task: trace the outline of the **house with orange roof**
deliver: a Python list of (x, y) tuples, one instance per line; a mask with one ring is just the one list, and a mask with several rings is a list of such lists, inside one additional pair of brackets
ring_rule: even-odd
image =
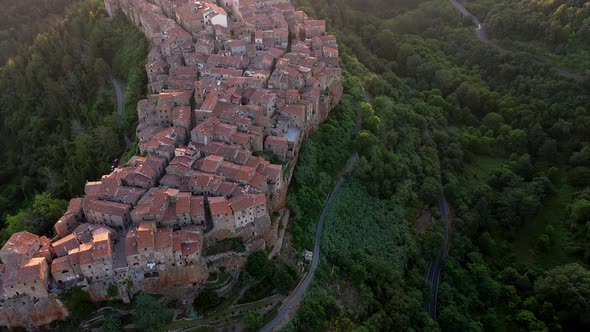
[(57, 282), (58, 287), (61, 287), (65, 284), (70, 284), (74, 282), (78, 279), (78, 275), (75, 274), (70, 264), (68, 256), (64, 256), (56, 259), (52, 261), (51, 268), (51, 274), (52, 278)]
[(173, 265), (174, 259), (172, 244), (172, 228), (168, 227), (161, 227), (156, 230), (154, 237), (154, 251), (155, 263), (169, 265)]
[(86, 218), (90, 223), (103, 224), (115, 228), (121, 229), (125, 228), (130, 224), (131, 220), (130, 211), (131, 213), (131, 206), (127, 204), (105, 201), (86, 197), (84, 200), (83, 207)]
[(214, 228), (219, 229), (223, 229), (234, 230), (235, 224), (235, 219), (228, 201), (225, 197), (208, 197), (207, 199), (208, 201)]
[(305, 105), (296, 104), (294, 105), (285, 105), (280, 109), (280, 114), (288, 119), (288, 127), (296, 127), (302, 129), (306, 129), (306, 114)]
[(246, 195), (237, 196), (230, 199), (229, 202), (230, 207), (234, 216), (235, 226), (237, 228), (243, 227), (255, 221), (255, 219), (259, 218), (267, 214), (266, 201), (265, 195), (261, 194), (244, 194)]
[(191, 222), (195, 225), (201, 225), (205, 223), (206, 219), (205, 207), (204, 202), (204, 196), (196, 196), (194, 195), (190, 197), (190, 214)]
[(201, 230), (196, 226), (187, 226), (177, 231), (173, 232), (172, 238), (173, 244), (172, 242), (175, 264), (178, 266), (183, 266), (192, 265), (200, 260), (202, 253), (203, 240)]
[(80, 243), (77, 238), (75, 234), (70, 234), (56, 241), (51, 244), (55, 253), (57, 257), (62, 257), (68, 255), (68, 252), (74, 249), (79, 247)]
[(188, 184), (191, 192), (198, 195), (211, 195), (216, 191), (223, 181), (223, 177), (213, 174), (199, 173), (191, 177)]
[(272, 154), (278, 157), (282, 161), (286, 161), (287, 157), (288, 147), (288, 142), (285, 137), (271, 136), (267, 136), (264, 145), (264, 152)]
[(38, 300), (49, 296), (49, 266), (47, 260), (43, 257), (34, 257), (23, 263), (17, 271), (13, 278), (4, 278), (4, 298), (10, 298), (16, 296), (26, 295)]
[(21, 231), (13, 234), (0, 250), (0, 258), (5, 265), (13, 265), (18, 266), (36, 255), (39, 251), (41, 244), (39, 236), (25, 231)]
[(54, 229), (56, 237), (60, 238), (65, 236), (78, 226), (83, 216), (82, 204), (83, 198), (74, 198), (70, 200), (67, 211), (64, 214), (54, 225)]

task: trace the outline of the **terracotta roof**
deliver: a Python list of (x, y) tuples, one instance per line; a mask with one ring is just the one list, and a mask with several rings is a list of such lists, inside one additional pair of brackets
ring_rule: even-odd
[(65, 215), (72, 214), (76, 214), (81, 213), (82, 209), (82, 205), (83, 199), (79, 197), (75, 198), (72, 198), (69, 203), (67, 211), (63, 214)]
[(172, 237), (172, 244), (173, 250), (176, 254), (176, 252), (181, 252), (182, 247), (181, 242), (179, 231), (175, 231), (177, 232), (173, 232)]
[(165, 192), (156, 192), (153, 197), (153, 199), (150, 205), (150, 214), (159, 216), (163, 216), (168, 205), (169, 199), (168, 194)]
[(157, 250), (161, 249), (170, 248), (172, 247), (172, 229), (168, 227), (161, 227), (163, 228), (158, 228), (155, 234), (155, 244), (154, 248)]
[(92, 255), (93, 244), (91, 243), (88, 243), (80, 245), (79, 257), (80, 265), (86, 265), (91, 264), (95, 261)]
[(80, 248), (76, 248), (67, 253), (69, 254), (68, 255), (64, 257), (67, 257), (70, 265), (74, 266), (75, 265), (79, 265), (80, 261)]
[(242, 165), (239, 165), (228, 162), (223, 162), (218, 172), (222, 175), (234, 181), (247, 181), (253, 176), (255, 171), (254, 168)]
[(234, 125), (227, 124), (223, 123), (218, 123), (215, 127), (214, 131), (215, 135), (220, 136), (227, 137), (231, 137), (231, 135), (237, 131), (237, 127)]
[(185, 256), (191, 255), (198, 251), (202, 243), (202, 236), (200, 232), (196, 227), (192, 226), (188, 226), (178, 231), (181, 248), (182, 255)]
[(98, 234), (94, 236), (93, 243), (93, 249), (92, 253), (93, 257), (107, 257), (112, 259), (112, 252), (111, 241), (109, 232), (104, 232)]
[(125, 204), (116, 202), (112, 202), (85, 198), (84, 201), (84, 207), (85, 211), (93, 211), (113, 216), (118, 216), (122, 217), (129, 211), (130, 205)]
[(187, 213), (188, 215), (191, 211), (191, 200), (190, 193), (186, 192), (182, 192), (177, 195), (176, 209), (176, 214), (182, 214)]
[(44, 280), (46, 276), (43, 273), (43, 266), (48, 264), (44, 257), (34, 257), (29, 260), (24, 264), (21, 267), (18, 274), (18, 279), (19, 283), (32, 282), (36, 280)]
[(211, 173), (216, 173), (220, 166), (223, 161), (223, 157), (214, 155), (211, 155), (204, 158), (203, 163), (200, 169), (204, 172)]
[(260, 173), (256, 172), (254, 176), (250, 179), (249, 184), (250, 185), (257, 189), (262, 190), (265, 188), (266, 182), (266, 177)]
[(154, 248), (154, 230), (153, 223), (146, 221), (139, 223), (137, 230), (137, 238), (136, 238), (138, 250), (146, 248)]
[(238, 186), (238, 184), (234, 182), (225, 181), (221, 183), (216, 192), (221, 195), (226, 196), (230, 196)]
[(286, 114), (298, 116), (298, 117), (303, 118), (305, 115), (305, 106), (303, 105), (287, 105), (281, 109), (282, 114), (283, 113), (287, 113)]
[(77, 238), (78, 237), (74, 234), (70, 234), (59, 240), (52, 243), (52, 245), (57, 256), (59, 257), (67, 255), (69, 251), (75, 248), (79, 247), (80, 243)]
[(192, 196), (190, 199), (190, 212), (191, 216), (204, 216), (205, 214), (204, 201), (204, 197), (202, 196)]
[(229, 201), (223, 197), (209, 197), (208, 200), (212, 216), (213, 215), (220, 215), (231, 214), (232, 212), (231, 207), (230, 209)]
[(261, 205), (266, 203), (266, 197), (262, 194), (255, 195), (251, 194), (245, 194), (245, 195), (233, 197), (229, 202), (231, 208), (234, 213), (237, 212), (242, 211), (248, 208)]
[(278, 179), (280, 176), (282, 172), (282, 167), (281, 165), (271, 164), (267, 166), (264, 171), (263, 174), (265, 174), (268, 179)]
[(63, 256), (65, 257), (60, 257), (54, 260), (53, 261), (51, 265), (51, 272), (54, 273), (61, 272), (65, 270), (71, 270), (71, 267), (68, 256)]
[(265, 145), (269, 145), (273, 146), (282, 147), (286, 148), (288, 145), (288, 141), (287, 139), (283, 137), (273, 136), (268, 136), (265, 141)]
[(22, 232), (17, 232), (13, 234), (2, 248), (0, 252), (11, 252), (19, 254), (26, 254), (36, 241), (39, 240), (39, 236), (25, 231), (20, 231)]

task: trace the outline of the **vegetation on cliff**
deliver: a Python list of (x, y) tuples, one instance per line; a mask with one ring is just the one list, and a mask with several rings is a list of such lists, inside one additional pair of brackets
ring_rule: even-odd
[[(132, 138), (136, 122), (135, 104), (145, 91), (144, 65), (146, 48), (143, 35), (123, 18), (109, 19), (100, 0), (79, 3), (70, 7), (61, 19), (48, 20), (30, 46), (15, 49), (0, 69), (0, 159), (0, 216), (6, 228), (16, 217), (29, 230), (32, 226), (44, 234), (48, 227), (38, 227), (36, 217), (30, 211), (36, 195), (45, 192), (57, 199), (68, 199), (82, 193), (85, 181), (97, 179), (106, 172), (114, 159), (120, 157), (125, 148), (124, 137), (126, 132)], [(115, 95), (111, 81), (113, 77), (125, 80), (128, 84), (125, 93), (125, 110), (121, 116), (116, 112)], [(15, 27), (37, 17), (37, 12), (10, 17), (12, 11), (0, 13), (0, 22), (4, 23), (7, 15)], [(54, 223), (57, 219), (52, 215), (46, 222)], [(21, 230), (13, 227), (10, 232)]]

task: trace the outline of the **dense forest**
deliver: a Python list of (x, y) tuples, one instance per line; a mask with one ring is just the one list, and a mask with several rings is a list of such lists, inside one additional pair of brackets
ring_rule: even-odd
[[(297, 248), (311, 248), (317, 220), (338, 173), (354, 149), (360, 153), (360, 161), (337, 196), (327, 219), (322, 240), (322, 258), (313, 286), (294, 319), (284, 330), (387, 331), (566, 331), (590, 329), (590, 292), (590, 232), (590, 148), (590, 81), (575, 82), (535, 60), (525, 52), (499, 52), (476, 38), (471, 20), (462, 16), (447, 1), (299, 1), (295, 4), (315, 17), (325, 18), (338, 37), (345, 76), (345, 96), (328, 121), (304, 146), (288, 202), (293, 211), (291, 230)], [(443, 241), (443, 229), (437, 203), (444, 195), (451, 208), (451, 242), (442, 270), (436, 322), (424, 310), (431, 296), (425, 277), (428, 263), (435, 257)], [(541, 1), (523, 1), (537, 4), (519, 12), (520, 19), (534, 21), (533, 15), (547, 15)], [(576, 15), (568, 15), (558, 22), (572, 29), (583, 29)], [(578, 33), (567, 42), (579, 52), (589, 51)], [(470, 1), (478, 15), (484, 11), (486, 1)], [(362, 117), (362, 130), (355, 136), (354, 115)], [(588, 8), (574, 1), (561, 1), (571, 7)], [(373, 98), (363, 98), (363, 86)]]
[(486, 31), (492, 38), (503, 41), (506, 45), (515, 46), (525, 50), (531, 50), (545, 56), (550, 56), (559, 62), (582, 73), (590, 69), (590, 11), (590, 2), (580, 0), (521, 0), (517, 1), (503, 0), (473, 0), (465, 2), (466, 7), (474, 13), (482, 21)]
[(37, 34), (44, 31), (47, 27), (59, 22), (62, 18), (68, 5), (74, 2), (73, 0), (23, 0), (19, 1), (1, 0), (0, 5), (2, 12), (0, 16), (0, 64), (4, 65), (9, 58), (25, 50), (34, 40)]
[[(8, 6), (9, 10), (0, 12), (0, 22), (26, 32), (33, 41), (26, 46), (26, 37), (17, 38), (22, 47), (8, 47), (13, 52), (0, 69), (0, 197), (0, 216), (4, 224), (0, 239), (2, 243), (14, 230), (27, 229), (45, 234), (61, 213), (40, 214), (34, 207), (39, 197), (63, 207), (63, 201), (82, 193), (85, 181), (97, 179), (108, 170), (113, 160), (121, 156), (125, 148), (124, 135), (134, 133), (136, 122), (135, 104), (145, 91), (145, 75), (143, 69), (147, 48), (143, 35), (122, 17), (109, 19), (100, 0), (72, 4), (58, 19), (52, 11), (23, 13), (20, 5)], [(124, 114), (117, 114), (112, 78), (126, 81)], [(37, 20), (44, 25), (28, 27), (28, 22)], [(60, 2), (41, 2), (46, 7), (51, 3), (58, 7)]]

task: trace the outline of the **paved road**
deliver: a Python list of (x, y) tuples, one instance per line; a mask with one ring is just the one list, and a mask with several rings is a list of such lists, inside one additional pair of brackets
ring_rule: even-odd
[(113, 78), (112, 81), (112, 83), (116, 93), (117, 107), (117, 113), (121, 115), (123, 111), (123, 93), (120, 84), (117, 80)]
[[(489, 45), (498, 51), (509, 51), (496, 43), (490, 40), (484, 30), (482, 24), (477, 17), (476, 17), (459, 3), (457, 0), (449, 0), (454, 7), (461, 12), (464, 16), (469, 17), (473, 20), (472, 21), (476, 28), (476, 35), (479, 40)], [(533, 60), (535, 63), (548, 66), (552, 68), (560, 74), (569, 78), (571, 78), (577, 81), (584, 81), (584, 76), (569, 71), (563, 68), (554, 65), (547, 60), (542, 58), (537, 58)]]
[[(119, 84), (118, 80), (113, 78), (112, 80), (112, 84), (115, 90), (117, 103), (117, 113), (122, 116), (123, 110), (123, 102), (124, 98), (120, 83)], [(125, 149), (127, 150), (132, 144), (126, 132), (124, 135), (125, 145)], [(121, 125), (123, 120), (119, 119), (119, 125)]]
[[(284, 300), (275, 317), (271, 321), (261, 328), (261, 332), (273, 331), (280, 328), (295, 312), (305, 292), (309, 288), (312, 279), (319, 263), (320, 255), (320, 244), (323, 227), (325, 220), (334, 198), (344, 182), (344, 176), (351, 172), (359, 157), (358, 153), (354, 152), (349, 159), (343, 170), (339, 174), (339, 178), (332, 192), (326, 201), (321, 214), (316, 230), (315, 241), (313, 253), (313, 257), (309, 272), (292, 293)], [(362, 124), (361, 112), (357, 112), (356, 116), (355, 131), (356, 135), (361, 130)], [(371, 103), (373, 99), (371, 95), (363, 89), (363, 93), (366, 102)]]
[(334, 198), (344, 182), (344, 175), (351, 170), (358, 159), (358, 154), (355, 152), (350, 158), (347, 163), (342, 176), (338, 180), (332, 192), (326, 201), (323, 209), (316, 229), (315, 242), (313, 253), (313, 257), (309, 271), (302, 282), (297, 287), (284, 301), (274, 319), (264, 326), (260, 331), (265, 332), (280, 328), (290, 317), (296, 310), (304, 294), (309, 287), (313, 278), (315, 272), (319, 264), (320, 254), (320, 245), (323, 226), (329, 210), (333, 202)]
[(431, 299), (427, 306), (427, 310), (432, 319), (436, 320), (437, 295), (440, 282), (440, 275), (443, 261), (447, 251), (449, 239), (449, 222), (447, 205), (444, 196), (441, 196), (438, 203), (438, 207), (444, 222), (444, 240), (438, 255), (433, 262), (430, 263), (427, 274), (427, 280), (431, 287)]

